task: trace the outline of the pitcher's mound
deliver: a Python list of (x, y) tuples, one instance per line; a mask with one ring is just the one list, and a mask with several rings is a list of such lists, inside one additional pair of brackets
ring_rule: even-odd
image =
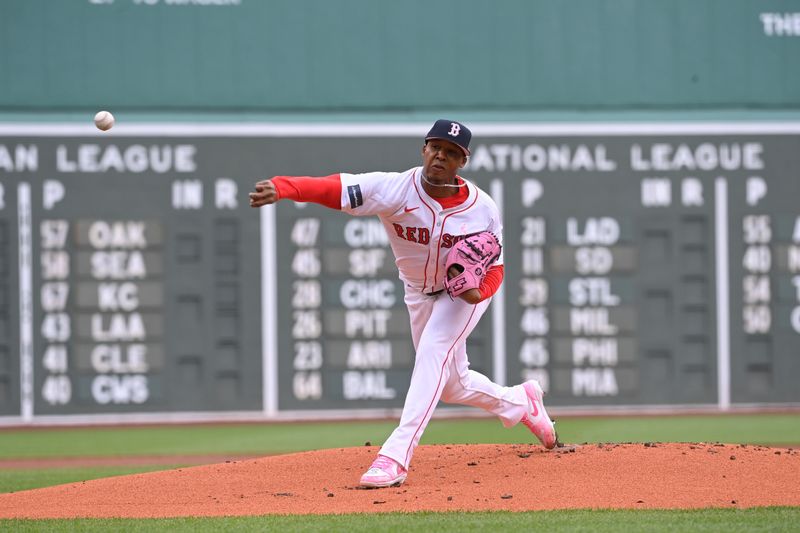
[(0, 494), (0, 518), (152, 517), (419, 511), (537, 510), (576, 508), (677, 508), (783, 506), (800, 506), (800, 452), (791, 449), (744, 445), (639, 443), (568, 446), (551, 451), (532, 445), (443, 445), (418, 447), (406, 483), (399, 487), (367, 490), (358, 487), (359, 478), (375, 457), (378, 447), (323, 450), (95, 480), (15, 493)]

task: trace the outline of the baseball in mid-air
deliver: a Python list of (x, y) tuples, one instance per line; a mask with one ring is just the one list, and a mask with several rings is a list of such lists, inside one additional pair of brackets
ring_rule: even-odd
[(114, 116), (108, 111), (103, 110), (97, 113), (94, 118), (94, 122), (97, 128), (103, 131), (106, 131), (112, 128), (115, 122)]

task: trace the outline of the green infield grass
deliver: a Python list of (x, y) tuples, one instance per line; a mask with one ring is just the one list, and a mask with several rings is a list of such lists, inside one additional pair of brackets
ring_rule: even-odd
[[(324, 516), (281, 516), (153, 519), (0, 520), (0, 531), (41, 532), (81, 531), (326, 531), (401, 531), (405, 533), (417, 531), (524, 531), (609, 532), (613, 531), (684, 532), (723, 531), (727, 532), (800, 531), (800, 508), (777, 507), (748, 509), (710, 509), (683, 511), (641, 511), (577, 510), (540, 512), (422, 513), (359, 514)], [(382, 443), (394, 427), (396, 421), (359, 421), (351, 422), (196, 425), (12, 429), (0, 430), (0, 459), (213, 455), (264, 455)], [(800, 414), (751, 414), (641, 417), (564, 417), (556, 422), (563, 442), (718, 442), (760, 444), (791, 447), (800, 444)], [(9, 492), (97, 478), (178, 467), (180, 460), (170, 467), (162, 462), (153, 465), (49, 468), (0, 471), (0, 491)], [(530, 435), (519, 428), (505, 429), (494, 419), (434, 419), (423, 436), (422, 444), (465, 443), (531, 443)]]
[(773, 507), (739, 510), (735, 509), (611, 511), (607, 510), (577, 510), (512, 513), (507, 512), (455, 513), (409, 513), (243, 517), (154, 519), (11, 520), (0, 520), (0, 529), (18, 532), (54, 532), (71, 531), (94, 532), (198, 532), (215, 531), (238, 532), (286, 531), (293, 532), (329, 532), (366, 533), (383, 532), (422, 533), (451, 531), (460, 533), (492, 531), (515, 532), (575, 532), (598, 533), (627, 531), (668, 532), (723, 532), (727, 533), (781, 531), (796, 531), (800, 520), (800, 508)]
[[(11, 458), (154, 455), (230, 454), (235, 455), (265, 455), (309, 450), (381, 444), (397, 424), (393, 421), (346, 421), (339, 422), (154, 426), (8, 429), (0, 431), (0, 459)], [(595, 442), (715, 442), (761, 444), (785, 446), (800, 445), (800, 414), (749, 414), (745, 415), (706, 415), (686, 416), (561, 418), (556, 424), (561, 440), (570, 443)], [(422, 444), (457, 443), (531, 443), (531, 435), (523, 428), (504, 429), (495, 419), (476, 418), (472, 419), (433, 419), (423, 436)]]
[[(394, 427), (396, 421), (351, 421), (344, 422), (150, 426), (121, 427), (42, 428), (0, 430), (0, 459), (23, 459), (65, 457), (162, 456), (208, 455), (257, 456), (321, 449), (381, 444)], [(760, 414), (756, 415), (725, 415), (634, 417), (561, 418), (556, 422), (562, 441), (570, 443), (597, 442), (721, 442), (790, 446), (800, 444), (800, 414)], [(166, 467), (163, 460), (153, 465), (88, 466), (82, 467), (7, 469), (0, 470), (0, 492), (9, 492), (144, 471), (165, 470), (186, 464), (180, 461)], [(521, 428), (505, 429), (494, 419), (477, 418), (473, 419), (434, 419), (422, 439), (422, 444), (465, 443), (531, 443), (531, 435)]]
[(92, 466), (38, 469), (6, 469), (0, 470), (0, 493), (13, 492), (88, 480), (159, 470), (166, 470), (185, 466), (180, 464), (166, 465), (125, 466), (110, 466), (96, 467)]

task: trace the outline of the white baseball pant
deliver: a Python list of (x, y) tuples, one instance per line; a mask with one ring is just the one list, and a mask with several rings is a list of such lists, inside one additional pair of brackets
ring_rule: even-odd
[(432, 297), (406, 286), (405, 300), (410, 316), (413, 343), (416, 351), (416, 360), (399, 425), (388, 438), (379, 452), (408, 468), (414, 452), (439, 400), (446, 402), (478, 407), (496, 415), (507, 428), (516, 424), (528, 411), (528, 399), (522, 386), (507, 387), (498, 385), (482, 374), (470, 369), (466, 349), (466, 340), (490, 304), (491, 298), (474, 305), (468, 304), (459, 298), (451, 299), (444, 291)]

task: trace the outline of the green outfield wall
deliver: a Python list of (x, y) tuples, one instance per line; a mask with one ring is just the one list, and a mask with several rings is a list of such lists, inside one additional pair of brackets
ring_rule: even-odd
[(548, 110), (797, 109), (800, 104), (800, 3), (787, 0), (617, 0), (552, 2), (543, 0), (374, 2), (369, 0), (4, 0), (0, 5), (0, 111), (52, 111), (105, 108), (130, 111), (368, 112), (458, 108), (488, 110)]
[[(0, 0), (0, 425), (285, 419), (395, 416), (402, 406), (414, 362), (403, 292), (383, 229), (376, 219), (354, 219), (318, 206), (286, 203), (256, 211), (247, 207), (247, 194), (262, 177), (407, 169), (418, 164), (422, 138), (435, 118), (460, 119), (473, 129), (472, 154), (463, 175), (491, 194), (503, 212), (506, 275), (502, 290), (468, 342), (471, 367), (509, 386), (531, 378), (541, 381), (558, 413), (800, 408), (800, 21), (800, 0), (421, 1), (297, 0)], [(108, 132), (97, 131), (90, 118), (102, 108), (114, 112), (118, 123)]]

